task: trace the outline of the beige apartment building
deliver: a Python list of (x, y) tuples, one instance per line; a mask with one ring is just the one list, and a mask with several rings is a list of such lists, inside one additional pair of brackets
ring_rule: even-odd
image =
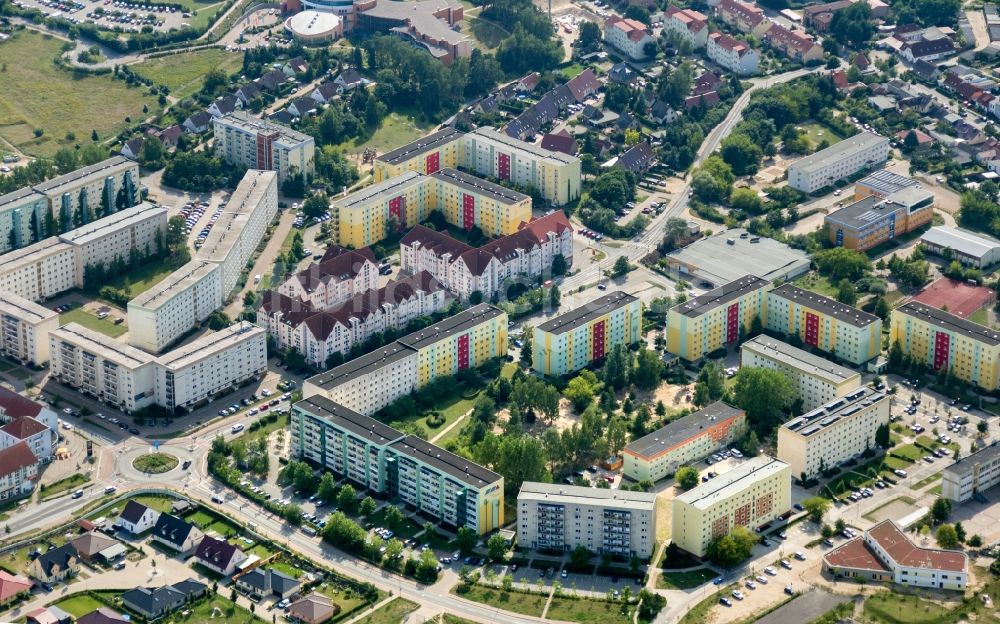
[(168, 216), (168, 209), (144, 202), (134, 207), (125, 209), (110, 216), (82, 226), (59, 236), (62, 241), (72, 244), (77, 248), (76, 283), (83, 286), (85, 270), (88, 265), (108, 267), (118, 258), (128, 263), (133, 249), (144, 257), (159, 252), (158, 246), (165, 244)]
[(55, 311), (13, 294), (0, 292), (0, 354), (24, 364), (39, 366), (49, 361), (49, 345), (48, 334), (59, 327), (59, 315)]
[(791, 472), (788, 463), (763, 455), (755, 457), (683, 494), (674, 499), (672, 509), (672, 540), (679, 548), (698, 557), (704, 557), (709, 544), (713, 539), (728, 534), (735, 526), (742, 526), (752, 530), (776, 519), (791, 508)]
[(789, 421), (778, 430), (777, 457), (790, 465), (792, 475), (809, 478), (859, 455), (867, 449), (875, 449), (875, 435), (878, 427), (889, 424), (890, 402), (889, 396), (865, 386)]
[(179, 268), (148, 290), (128, 302), (129, 344), (153, 353), (158, 352), (220, 308), (223, 304), (220, 265), (196, 258)]
[(28, 300), (37, 302), (42, 301), (77, 286), (76, 277), (76, 250), (72, 245), (62, 242), (55, 236), (10, 252), (0, 256), (0, 292), (16, 295)]
[(862, 381), (860, 373), (839, 365), (782, 341), (764, 335), (760, 335), (741, 344), (741, 366), (766, 368), (781, 371), (791, 379), (803, 404), (803, 410), (811, 410), (859, 388)]

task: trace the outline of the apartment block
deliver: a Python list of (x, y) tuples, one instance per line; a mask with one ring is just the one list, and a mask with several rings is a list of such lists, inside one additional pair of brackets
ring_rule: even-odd
[(463, 166), (481, 175), (513, 183), (523, 187), (532, 187), (537, 189), (543, 198), (555, 205), (562, 205), (579, 197), (581, 174), (579, 158), (558, 152), (546, 150), (532, 144), (512, 138), (492, 128), (482, 127), (464, 135)]
[(291, 446), (296, 455), (341, 475), (372, 492), (436, 518), (454, 527), (468, 527), (482, 535), (503, 525), (503, 477), (487, 469), (418, 438), (404, 434), (378, 421), (320, 395), (312, 395), (293, 405), (291, 419)]
[(313, 310), (325, 310), (336, 307), (358, 295), (377, 289), (379, 269), (375, 256), (367, 247), (352, 251), (332, 243), (318, 261), (288, 278), (277, 289), (279, 293), (294, 300), (308, 302)]
[(374, 182), (381, 182), (401, 175), (406, 172), (411, 171), (425, 175), (430, 175), (444, 168), (457, 168), (463, 164), (463, 133), (449, 126), (375, 158), (374, 165)]
[(742, 334), (750, 329), (755, 319), (762, 318), (768, 290), (771, 286), (768, 281), (752, 275), (745, 276), (675, 306), (667, 312), (667, 350), (687, 361), (695, 361), (716, 350), (737, 342)]
[(49, 333), (50, 371), (55, 379), (99, 400), (127, 412), (131, 412), (155, 402), (155, 385), (156, 367), (153, 356), (98, 332), (86, 328), (76, 323), (69, 323)]
[(303, 385), (303, 397), (322, 395), (347, 408), (365, 414), (372, 414), (396, 400), (436, 379), (456, 374), (460, 370), (477, 367), (490, 360), (507, 354), (507, 316), (502, 310), (487, 304), (479, 304), (335, 368), (307, 379)]
[[(115, 157), (84, 167), (34, 186), (33, 190), (47, 198), (49, 210), (60, 232), (65, 232), (100, 218), (110, 216), (117, 211), (133, 206), (139, 202), (139, 168), (137, 163), (121, 156)], [(52, 236), (56, 232), (47, 232)]]
[(985, 492), (1000, 483), (1000, 445), (990, 445), (957, 460), (943, 470), (942, 477), (941, 496), (961, 504), (974, 498), (981, 500)]
[(751, 33), (758, 39), (764, 35), (772, 24), (762, 9), (752, 2), (748, 3), (737, 0), (720, 0), (716, 5), (716, 13), (723, 22), (741, 32), (746, 33)]
[(714, 32), (707, 37), (706, 54), (708, 58), (723, 68), (741, 76), (753, 75), (757, 73), (760, 59), (760, 53), (748, 44), (735, 38), (720, 32)]
[(689, 43), (692, 49), (698, 49), (706, 46), (708, 35), (708, 17), (699, 12), (691, 9), (680, 9), (674, 6), (669, 6), (664, 14), (663, 29), (660, 36), (664, 36), (668, 33), (672, 33), (680, 39)]
[(745, 411), (719, 401), (688, 415), (673, 421), (655, 431), (629, 443), (622, 451), (625, 475), (636, 481), (650, 480), (654, 482), (673, 475), (680, 466), (693, 464), (708, 456), (737, 442), (747, 431)]
[(247, 112), (237, 110), (221, 117), (213, 118), (211, 122), (214, 133), (214, 152), (224, 160), (239, 167), (277, 172), (278, 182), (283, 182), (289, 175), (300, 174), (310, 178), (314, 172), (315, 143), (313, 138), (286, 126), (256, 117)]
[(0, 292), (13, 294), (31, 301), (39, 302), (80, 285), (77, 281), (77, 249), (53, 236), (28, 246), (0, 255)]
[(808, 411), (825, 404), (860, 388), (862, 380), (860, 373), (839, 365), (782, 341), (764, 335), (760, 335), (741, 344), (740, 367), (758, 367), (781, 371), (790, 378), (797, 391), (798, 396), (802, 401), (804, 410)]
[(561, 255), (570, 267), (573, 260), (573, 230), (567, 217), (560, 209), (549, 214), (522, 224), (516, 232), (491, 241), (476, 249), (447, 235), (418, 224), (400, 240), (400, 247), (403, 271), (413, 274), (426, 270), (460, 298), (467, 301), (474, 292), (479, 292), (487, 300), (496, 295), (506, 299), (504, 289), (511, 284), (539, 283), (542, 278), (550, 274), (555, 257)]
[(650, 33), (647, 25), (637, 20), (631, 19), (625, 19), (616, 15), (606, 19), (603, 30), (604, 41), (633, 60), (640, 60), (646, 58), (646, 45), (655, 42)]
[(612, 292), (576, 309), (536, 326), (533, 331), (532, 346), (532, 368), (540, 374), (558, 376), (574, 372), (602, 359), (615, 345), (627, 345), (639, 342), (642, 337), (642, 304), (638, 298), (623, 292)]
[(895, 343), (899, 345), (903, 353), (922, 361), (933, 371), (949, 371), (958, 378), (987, 391), (994, 391), (1000, 384), (1000, 334), (994, 330), (919, 302), (911, 301), (893, 310), (890, 328), (890, 344)]
[(22, 444), (26, 444), (38, 461), (44, 463), (51, 461), (53, 456), (53, 446), (59, 438), (58, 427), (58, 418), (54, 409), (44, 404), (39, 403), (6, 388), (0, 388), (0, 451)]
[(531, 482), (523, 482), (517, 498), (517, 534), (519, 547), (548, 551), (568, 552), (581, 545), (593, 553), (627, 559), (635, 557), (646, 559), (651, 558), (656, 546), (656, 493), (650, 493)]
[(30, 187), (25, 187), (0, 196), (0, 254), (40, 241), (48, 235), (45, 229), (48, 212), (48, 198)]
[(452, 168), (446, 168), (432, 174), (436, 205), (449, 223), (453, 223), (466, 230), (478, 227), (488, 236), (495, 237), (516, 232), (519, 225), (531, 220), (531, 197), (524, 194)]
[(882, 163), (889, 157), (889, 139), (870, 132), (864, 132), (848, 138), (818, 152), (800, 159), (791, 165), (788, 170), (788, 185), (806, 193), (811, 193), (845, 179), (863, 170)]
[(167, 227), (168, 209), (144, 202), (133, 207), (124, 209), (108, 217), (102, 218), (60, 235), (59, 239), (77, 248), (76, 283), (83, 286), (86, 266), (100, 266), (107, 267), (118, 258), (128, 263), (134, 250), (144, 256), (158, 253), (164, 243)]
[(915, 187), (910, 187), (896, 191), (881, 199), (873, 193), (841, 209), (829, 214), (824, 218), (830, 242), (837, 246), (864, 251), (930, 223), (933, 217), (935, 196), (927, 190)]
[(129, 344), (153, 353), (159, 352), (221, 307), (223, 303), (220, 264), (195, 259), (182, 266), (151, 288), (128, 302)]
[(788, 464), (768, 456), (757, 456), (675, 498), (672, 505), (672, 540), (679, 548), (700, 558), (705, 556), (708, 544), (715, 538), (726, 535), (737, 525), (753, 530), (775, 520), (791, 508), (791, 473)]
[(766, 317), (763, 325), (769, 330), (787, 335), (797, 335), (807, 346), (819, 349), (856, 365), (864, 363), (878, 356), (881, 350), (882, 320), (876, 316), (810, 291), (786, 283), (770, 291), (767, 296)]
[(866, 388), (860, 388), (819, 407), (811, 410), (787, 422), (778, 429), (777, 457), (790, 466), (792, 475), (810, 478), (819, 474), (825, 469), (837, 466), (850, 459), (858, 457), (867, 450), (874, 450), (876, 446), (875, 437), (877, 429), (881, 426), (888, 426), (890, 413), (890, 399), (888, 395)]
[(24, 365), (39, 366), (49, 361), (49, 345), (48, 334), (59, 327), (59, 315), (55, 311), (13, 294), (0, 292), (0, 354), (6, 357), (17, 361)]

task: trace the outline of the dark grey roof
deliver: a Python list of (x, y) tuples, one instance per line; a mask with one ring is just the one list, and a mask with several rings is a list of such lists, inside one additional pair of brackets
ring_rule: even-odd
[(865, 327), (880, 320), (876, 316), (863, 311), (857, 308), (843, 304), (837, 301), (814, 292), (802, 289), (790, 283), (786, 283), (771, 291), (769, 295), (774, 295), (816, 310), (828, 315), (841, 322), (849, 323), (857, 327)]
[(197, 595), (203, 593), (207, 588), (206, 584), (193, 579), (186, 579), (171, 585), (174, 589), (186, 595)]
[(446, 127), (429, 135), (382, 155), (378, 160), (393, 164), (404, 162), (421, 154), (431, 151), (464, 135), (451, 127)]
[(348, 431), (361, 438), (373, 441), (378, 444), (384, 444), (402, 438), (406, 435), (373, 418), (358, 413), (321, 395), (314, 395), (295, 404), (294, 408), (332, 423), (339, 427)]
[(498, 308), (489, 304), (479, 304), (452, 316), (446, 318), (434, 324), (400, 338), (398, 342), (415, 350), (419, 350), (429, 344), (441, 340), (450, 335), (458, 334), (488, 320), (501, 316), (505, 313)]
[(625, 451), (648, 459), (668, 450), (692, 438), (718, 422), (724, 421), (745, 412), (741, 409), (719, 401), (709, 405), (702, 409), (669, 423), (663, 427), (637, 440), (632, 441), (625, 447)]
[(153, 530), (152, 535), (168, 543), (180, 547), (194, 528), (192, 525), (177, 517), (166, 513), (161, 513), (157, 522)]
[(336, 387), (348, 379), (359, 375), (363, 375), (400, 360), (413, 355), (413, 350), (407, 346), (396, 341), (334, 368), (309, 378), (307, 382), (322, 388)]
[(3, 195), (0, 195), (0, 206), (2, 206), (18, 201), (18, 202), (31, 195), (37, 195), (39, 200), (43, 198), (43, 196), (35, 191), (32, 187), (27, 186)]
[(898, 312), (918, 318), (940, 328), (958, 333), (993, 346), (1000, 344), (1000, 332), (990, 328), (916, 301), (911, 301), (894, 310), (894, 313)]
[(498, 474), (469, 460), (449, 452), (418, 437), (410, 435), (393, 443), (390, 448), (397, 454), (411, 458), (424, 463), (451, 477), (459, 482), (478, 489), (498, 481), (503, 478)]
[(52, 568), (56, 565), (66, 568), (70, 559), (78, 557), (77, 549), (70, 543), (63, 544), (65, 545), (50, 549), (46, 552), (38, 557), (37, 561), (46, 575), (51, 574)]
[(862, 387), (812, 410), (785, 423), (782, 427), (806, 437), (813, 435), (834, 424), (857, 413), (862, 410), (886, 398), (886, 394), (867, 387)]
[(737, 299), (748, 292), (764, 287), (768, 281), (753, 275), (746, 275), (733, 281), (673, 307), (672, 310), (689, 317), (696, 317)]
[(34, 186), (35, 190), (42, 193), (53, 191), (64, 185), (70, 184), (78, 180), (99, 172), (131, 164), (133, 162), (121, 156), (115, 156), (94, 164), (76, 169), (76, 170), (41, 183)]
[(270, 569), (270, 583), (272, 590), (276, 593), (283, 594), (295, 589), (301, 585), (301, 581), (278, 570)]
[(184, 603), (186, 599), (184, 594), (171, 587), (167, 586), (154, 588), (136, 587), (120, 595), (124, 605), (144, 615), (155, 616), (167, 610), (171, 610)]
[(258, 567), (242, 575), (239, 579), (239, 583), (248, 586), (261, 593), (267, 592), (271, 589), (269, 572)]
[(538, 329), (550, 333), (559, 334), (567, 332), (587, 324), (592, 320), (638, 300), (634, 296), (624, 292), (616, 291), (605, 295), (591, 302), (539, 325)]
[(126, 521), (134, 524), (140, 520), (148, 508), (148, 507), (134, 500), (129, 500), (120, 514), (120, 518)]
[(509, 205), (521, 202), (525, 200), (530, 200), (530, 196), (507, 188), (484, 179), (452, 168), (444, 168), (431, 175), (435, 178), (439, 179), (474, 193), (487, 196), (500, 203)]
[(631, 148), (619, 157), (616, 166), (633, 173), (639, 172), (649, 167), (654, 157), (654, 154), (648, 142), (642, 141)]

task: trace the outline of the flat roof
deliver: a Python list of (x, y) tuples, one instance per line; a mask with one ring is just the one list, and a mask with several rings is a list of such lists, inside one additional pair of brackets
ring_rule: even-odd
[(874, 404), (887, 399), (887, 395), (867, 387), (863, 387), (793, 419), (783, 424), (782, 427), (803, 436), (808, 437), (828, 428)]
[(35, 191), (32, 187), (27, 186), (0, 196), (0, 208), (5, 207), (11, 204), (19, 203), (26, 203), (26, 200), (34, 201), (39, 200), (46, 199), (44, 195)]
[(565, 164), (580, 161), (577, 157), (572, 156), (559, 152), (544, 149), (534, 144), (514, 139), (499, 131), (490, 127), (480, 127), (467, 134), (466, 137), (482, 137), (489, 140), (500, 143), (514, 149), (524, 151), (539, 157), (556, 161), (561, 164)]
[(883, 142), (888, 146), (889, 139), (870, 132), (863, 132), (847, 138), (820, 151), (805, 157), (792, 164), (790, 168), (794, 168), (808, 172), (816, 171), (829, 166), (857, 152), (863, 151)]
[(315, 416), (329, 421), (359, 437), (383, 445), (402, 438), (406, 435), (372, 418), (358, 413), (321, 395), (316, 395), (295, 403), (293, 407)]
[(197, 254), (198, 257), (206, 260), (221, 261), (227, 258), (255, 212), (263, 203), (270, 188), (276, 184), (277, 175), (276, 171), (248, 170), (225, 206), (221, 215), (213, 226)]
[(471, 192), (488, 196), (498, 202), (509, 205), (519, 203), (526, 200), (531, 200), (530, 196), (507, 188), (484, 179), (452, 168), (444, 168), (434, 173), (431, 177), (448, 183)]
[(438, 342), (446, 337), (464, 332), (472, 327), (505, 314), (501, 309), (489, 304), (481, 303), (408, 335), (399, 338), (398, 342), (415, 350), (419, 350), (431, 344)]
[(569, 505), (582, 504), (637, 511), (654, 511), (657, 493), (635, 492), (626, 490), (597, 488), (586, 486), (577, 486), (524, 481), (516, 500), (534, 500), (542, 502)]
[(138, 163), (121, 156), (115, 156), (103, 161), (70, 172), (34, 186), (35, 190), (49, 196), (63, 192), (63, 187), (84, 183), (87, 179), (104, 177), (114, 174), (117, 170), (132, 169), (138, 170)]
[(312, 142), (314, 138), (284, 125), (276, 123), (272, 120), (260, 118), (241, 110), (236, 110), (218, 118), (214, 118), (211, 122), (224, 124), (255, 132), (268, 133), (277, 132), (281, 139), (294, 143)]
[(789, 464), (765, 455), (751, 458), (731, 470), (716, 477), (682, 494), (674, 499), (700, 509), (706, 509), (719, 502), (763, 479), (767, 478), (787, 468)]
[(754, 275), (748, 274), (687, 301), (676, 305), (671, 309), (678, 313), (693, 318), (704, 314), (737, 299), (747, 293), (766, 287), (769, 282)]
[(947, 472), (960, 478), (971, 471), (974, 466), (993, 462), (1000, 458), (1000, 444), (994, 443), (966, 456), (962, 456), (944, 469), (944, 472)]
[[(688, 266), (692, 282), (705, 281), (714, 287), (731, 282), (747, 274), (752, 274), (768, 281), (792, 277), (808, 272), (811, 260), (807, 253), (770, 238), (751, 235), (743, 228), (733, 228), (702, 239), (666, 255), (669, 262)], [(733, 258), (739, 258), (739, 262), (734, 262)]]
[(695, 412), (669, 423), (663, 427), (632, 442), (624, 447), (624, 451), (648, 459), (661, 454), (692, 439), (714, 425), (745, 413), (742, 409), (727, 404), (721, 401), (717, 401)]
[(964, 335), (992, 346), (1000, 345), (1000, 333), (990, 328), (916, 301), (911, 301), (893, 310), (893, 314), (900, 313), (918, 318), (938, 327)]
[(980, 259), (993, 252), (1000, 249), (1000, 240), (964, 229), (948, 226), (935, 226), (922, 235), (921, 241), (938, 247), (949, 248), (963, 255)]
[(770, 295), (777, 296), (821, 312), (841, 322), (849, 323), (857, 327), (865, 327), (880, 321), (878, 317), (820, 294), (800, 288), (790, 283), (786, 283), (770, 291)]
[(450, 126), (444, 128), (396, 149), (390, 151), (375, 159), (393, 165), (407, 161), (424, 153), (437, 149), (441, 146), (463, 137), (463, 133)]
[(799, 348), (793, 346), (785, 342), (762, 334), (744, 342), (741, 347), (782, 363), (808, 374), (821, 378), (828, 383), (837, 384), (852, 378), (860, 378), (860, 373), (846, 367), (834, 363), (824, 358)]
[(78, 245), (83, 245), (99, 240), (112, 233), (167, 213), (167, 209), (147, 202), (143, 202), (136, 206), (122, 210), (60, 235), (61, 240)]
[(638, 300), (635, 296), (621, 291), (615, 291), (605, 295), (571, 311), (538, 325), (539, 330), (555, 334), (563, 334), (585, 325), (595, 319), (606, 315), (618, 309), (626, 306)]
[(56, 237), (49, 237), (31, 245), (14, 250), (0, 255), (0, 273), (5, 273), (49, 256), (66, 251), (73, 252), (73, 246), (60, 240)]
[(128, 302), (130, 307), (134, 305), (146, 309), (155, 310), (168, 301), (176, 294), (182, 292), (194, 284), (200, 281), (211, 272), (218, 270), (218, 264), (201, 259), (194, 259), (177, 269), (151, 288)]
[(920, 187), (919, 182), (909, 177), (901, 175), (885, 169), (881, 169), (867, 176), (856, 183), (856, 186), (864, 186), (881, 195), (885, 196), (908, 187)]
[(266, 333), (265, 329), (244, 321), (214, 332), (207, 334), (192, 342), (172, 350), (158, 358), (158, 362), (162, 365), (173, 370), (177, 370), (198, 362), (218, 352), (232, 347), (244, 341)]
[(371, 8), (359, 10), (361, 14), (378, 19), (406, 22), (410, 28), (416, 30), (421, 40), (425, 37), (430, 37), (454, 45), (466, 38), (462, 33), (452, 30), (448, 23), (436, 17), (434, 13), (447, 9), (461, 9), (461, 4), (447, 0), (420, 0), (416, 1), (384, 0), (380, 0)]
[(415, 171), (407, 171), (397, 176), (387, 179), (351, 193), (333, 201), (331, 205), (341, 208), (352, 208), (356, 206), (362, 206), (372, 201), (378, 200), (382, 195), (390, 193), (402, 193), (412, 187), (423, 183), (426, 177)]
[(134, 368), (155, 362), (155, 357), (120, 341), (84, 327), (76, 323), (70, 323), (50, 332), (50, 336), (75, 345), (102, 358), (123, 366)]
[(501, 480), (502, 476), (468, 459), (461, 457), (422, 439), (416, 436), (408, 435), (403, 439), (393, 442), (390, 446), (396, 453), (406, 456), (430, 466), (460, 482), (478, 489)]
[(58, 316), (58, 313), (39, 304), (12, 293), (0, 292), (0, 313), (6, 313), (29, 323), (35, 323)]

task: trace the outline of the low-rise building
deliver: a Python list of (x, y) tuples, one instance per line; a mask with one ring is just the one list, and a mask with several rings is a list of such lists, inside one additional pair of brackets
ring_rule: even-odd
[(0, 354), (24, 365), (41, 366), (49, 361), (49, 345), (48, 334), (59, 327), (59, 314), (53, 310), (11, 293), (0, 292)]
[(540, 374), (555, 376), (560, 376), (576, 371), (601, 360), (617, 345), (629, 345), (639, 342), (642, 337), (642, 305), (639, 299), (621, 291), (607, 294), (585, 305), (536, 326), (533, 331), (532, 344), (532, 368)]
[(530, 482), (522, 483), (517, 499), (517, 534), (519, 547), (548, 551), (569, 552), (581, 545), (593, 553), (629, 560), (634, 557), (649, 559), (656, 548), (656, 494), (652, 493)]
[(201, 542), (204, 535), (202, 531), (193, 525), (171, 514), (161, 513), (150, 535), (150, 540), (161, 544), (176, 552), (183, 557), (187, 557), (194, 552)]
[(38, 477), (39, 466), (40, 462), (26, 442), (19, 442), (11, 446), (0, 450), (0, 500), (16, 499), (30, 494)]
[(655, 45), (655, 41), (650, 33), (647, 25), (635, 19), (627, 19), (614, 15), (605, 20), (604, 27), (604, 41), (633, 60), (642, 60), (648, 56), (646, 49), (647, 44)]
[(788, 185), (806, 193), (812, 193), (881, 163), (887, 159), (889, 154), (889, 139), (870, 132), (863, 132), (796, 161), (788, 169)]
[(312, 137), (280, 124), (256, 117), (245, 111), (234, 111), (221, 117), (210, 119), (215, 138), (214, 153), (230, 164), (249, 169), (276, 171), (279, 182), (283, 183), (289, 176), (296, 175), (311, 177), (314, 172), (315, 141)]
[(0, 606), (6, 605), (19, 599), (28, 596), (34, 584), (28, 577), (18, 574), (12, 574), (4, 570), (0, 570)]
[(763, 317), (769, 282), (753, 275), (745, 276), (675, 306), (668, 311), (666, 334), (668, 351), (688, 361), (695, 361), (716, 350), (737, 342), (741, 336), (751, 328), (755, 320)]
[(747, 460), (734, 468), (680, 495), (673, 501), (672, 530), (671, 539), (676, 546), (697, 557), (705, 557), (707, 545), (714, 539), (726, 535), (736, 526), (742, 526), (752, 530), (775, 520), (791, 508), (791, 473), (788, 464), (764, 455)]
[(33, 578), (42, 583), (51, 583), (63, 581), (77, 574), (80, 567), (80, 562), (76, 549), (69, 543), (56, 547), (51, 547), (44, 553), (35, 558), (29, 565), (28, 574)]
[(926, 251), (943, 257), (947, 259), (954, 259), (964, 265), (980, 269), (985, 269), (1000, 261), (1000, 241), (992, 237), (963, 229), (949, 226), (935, 226), (922, 235), (920, 241)]
[(695, 463), (717, 451), (727, 448), (743, 437), (747, 431), (746, 415), (743, 410), (719, 401), (674, 421), (655, 431), (629, 443), (622, 451), (624, 474), (635, 481), (649, 480), (654, 482), (674, 474), (679, 467)]
[(236, 571), (237, 566), (248, 559), (248, 555), (243, 550), (223, 539), (219, 539), (209, 536), (204, 536), (196, 549), (194, 557), (199, 564), (224, 577), (228, 577)]
[(802, 403), (802, 409), (808, 411), (858, 389), (861, 385), (862, 379), (859, 373), (777, 339), (762, 334), (741, 344), (740, 367), (758, 367), (781, 371), (790, 378)]
[(871, 194), (843, 208), (827, 215), (824, 219), (830, 242), (836, 245), (860, 251), (865, 251), (930, 223), (934, 214), (935, 196), (928, 191), (917, 187), (910, 187), (893, 192), (883, 199)]
[(809, 479), (877, 447), (876, 434), (879, 427), (889, 427), (890, 399), (888, 395), (866, 388), (859, 388), (842, 397), (809, 411), (787, 422), (778, 430), (777, 457), (790, 465), (792, 475)]
[(154, 622), (180, 609), (205, 593), (208, 586), (198, 581), (188, 579), (168, 586), (154, 587), (137, 587), (124, 592), (121, 596), (123, 606), (141, 615), (148, 622)]
[(1000, 445), (990, 445), (955, 461), (942, 472), (941, 496), (957, 503), (962, 503), (976, 498), (982, 499), (985, 491), (1000, 483)]
[(236, 586), (259, 599), (264, 597), (275, 596), (281, 599), (295, 596), (303, 582), (274, 568), (267, 568), (257, 567), (233, 579)]
[(706, 51), (708, 58), (720, 66), (740, 76), (753, 75), (757, 73), (761, 54), (746, 43), (720, 32), (714, 32), (708, 36)]
[(114, 526), (121, 528), (135, 535), (141, 534), (153, 528), (158, 520), (160, 512), (133, 499), (129, 499), (116, 520)]

